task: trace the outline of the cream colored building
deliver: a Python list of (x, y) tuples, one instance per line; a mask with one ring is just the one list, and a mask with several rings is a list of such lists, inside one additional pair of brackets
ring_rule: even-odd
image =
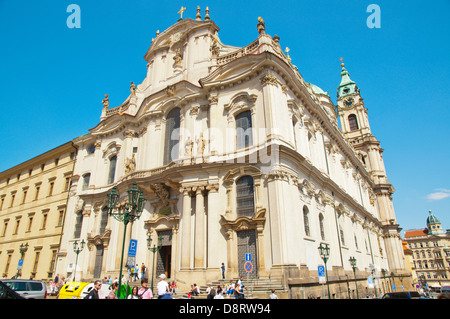
[(444, 231), (438, 218), (430, 211), (427, 220), (427, 227), (422, 229), (409, 230), (405, 231), (405, 239), (411, 251), (412, 260), (411, 265), (413, 276), (413, 283), (423, 289), (429, 288), (439, 292), (440, 287), (450, 285), (450, 230)]
[[(245, 255), (250, 252), (253, 269), (249, 276), (280, 281), (287, 288), (289, 298), (305, 298), (310, 295), (322, 296), (322, 287), (318, 282), (317, 267), (324, 263), (317, 250), (320, 244), (330, 245), (327, 267), (332, 297), (343, 298), (356, 295), (350, 258), (355, 257), (359, 293), (370, 293), (366, 278), (373, 272), (376, 292), (380, 289), (379, 272), (383, 269), (408, 277), (399, 230), (391, 200), (393, 189), (386, 176), (379, 143), (371, 133), (365, 108), (356, 85), (342, 66), (337, 109), (326, 93), (316, 86), (306, 82), (279, 45), (279, 37), (266, 34), (264, 21), (259, 17), (254, 41), (244, 48), (221, 43), (218, 26), (210, 19), (208, 10), (203, 19), (199, 9), (196, 18), (181, 19), (162, 33), (158, 32), (144, 58), (147, 62), (147, 75), (141, 84), (130, 83), (130, 96), (119, 106), (111, 107), (106, 94), (99, 123), (86, 134), (73, 141), (79, 151), (76, 162), (61, 247), (58, 255), (57, 272), (86, 279), (118, 275), (125, 226), (108, 215), (106, 196), (115, 185), (121, 196), (119, 200), (121, 208), (126, 203), (128, 190), (135, 181), (147, 199), (141, 218), (128, 225), (125, 235), (125, 260), (130, 239), (137, 240), (136, 264), (147, 264), (150, 275), (163, 272), (185, 290), (193, 283), (204, 284), (221, 278), (220, 264), (225, 263), (227, 279), (245, 275)], [(84, 239), (89, 245), (80, 253), (76, 269), (72, 243)], [(149, 237), (160, 246), (153, 265), (153, 255), (146, 245)]]
[[(0, 273), (2, 278), (10, 278), (19, 274), (23, 279), (32, 277), (39, 280), (49, 280), (55, 276), (56, 257), (61, 244), (69, 188), (75, 161), (76, 151), (72, 143), (69, 142), (0, 173)], [(18, 266), (20, 258), (23, 257), (22, 269), (18, 272)], [(26, 252), (21, 256), (21, 248), (26, 248)]]

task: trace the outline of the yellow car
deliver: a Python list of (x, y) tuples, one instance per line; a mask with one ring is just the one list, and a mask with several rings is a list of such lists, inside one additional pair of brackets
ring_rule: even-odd
[(82, 297), (82, 293), (85, 287), (89, 285), (89, 283), (85, 282), (70, 282), (68, 283), (67, 283), (60, 289), (59, 294), (59, 298), (57, 299), (80, 299), (84, 297), (84, 293)]

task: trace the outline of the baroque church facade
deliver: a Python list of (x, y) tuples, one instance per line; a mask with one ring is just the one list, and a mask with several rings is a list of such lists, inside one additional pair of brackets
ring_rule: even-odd
[[(291, 298), (302, 297), (307, 289), (321, 290), (317, 277), (317, 267), (324, 264), (317, 248), (322, 244), (331, 248), (326, 265), (333, 295), (344, 297), (356, 288), (347, 286), (354, 273), (348, 258), (353, 257), (357, 260), (355, 275), (359, 289), (366, 289), (369, 274), (379, 275), (382, 269), (408, 278), (402, 246), (391, 197), (394, 190), (386, 176), (380, 144), (370, 130), (368, 115), (356, 83), (351, 80), (343, 63), (336, 107), (325, 92), (313, 84), (306, 82), (279, 45), (279, 37), (266, 34), (264, 19), (258, 18), (256, 39), (244, 48), (223, 44), (218, 35), (219, 27), (210, 19), (208, 9), (203, 20), (199, 8), (195, 19), (182, 19), (154, 38), (144, 58), (147, 62), (147, 75), (141, 84), (131, 83), (129, 97), (119, 106), (111, 107), (106, 94), (99, 123), (86, 134), (72, 141), (78, 150), (67, 207), (65, 229), (57, 257), (56, 272), (87, 279), (118, 277), (123, 241), (126, 256), (130, 239), (137, 240), (135, 264), (145, 264), (150, 275), (156, 276), (163, 272), (182, 287), (210, 282), (221, 277), (220, 267), (224, 262), (227, 278), (246, 276), (245, 255), (250, 253), (253, 270), (248, 276), (278, 278), (289, 289)], [(108, 215), (107, 196), (114, 185), (120, 195), (119, 206), (126, 203), (128, 190), (135, 182), (147, 200), (140, 218), (129, 224), (124, 235), (124, 225)], [(72, 244), (83, 239), (88, 245), (79, 255), (76, 267)], [(153, 253), (147, 244), (150, 237), (159, 248)]]

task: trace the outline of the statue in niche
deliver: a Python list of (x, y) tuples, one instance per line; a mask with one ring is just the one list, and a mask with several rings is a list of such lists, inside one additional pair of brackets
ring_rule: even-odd
[(179, 47), (176, 51), (176, 53), (174, 57), (173, 58), (175, 62), (174, 67), (179, 67), (183, 66), (181, 64), (182, 60), (181, 51)]
[(136, 163), (135, 159), (135, 155), (133, 152), (131, 159), (127, 158), (126, 157), (125, 164), (125, 174), (127, 174), (131, 173), (135, 171)]
[(206, 143), (203, 137), (203, 133), (201, 133), (200, 137), (196, 140), (198, 147), (197, 152), (200, 156), (201, 153), (202, 161), (203, 163), (204, 161), (204, 153), (206, 145)]

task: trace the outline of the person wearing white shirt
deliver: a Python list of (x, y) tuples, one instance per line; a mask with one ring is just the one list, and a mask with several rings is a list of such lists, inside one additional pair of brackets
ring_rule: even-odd
[(157, 287), (158, 299), (172, 299), (169, 290), (169, 286), (167, 282), (163, 279), (167, 279), (166, 278), (165, 274), (161, 274), (159, 277), (160, 279), (159, 284), (158, 282)]

